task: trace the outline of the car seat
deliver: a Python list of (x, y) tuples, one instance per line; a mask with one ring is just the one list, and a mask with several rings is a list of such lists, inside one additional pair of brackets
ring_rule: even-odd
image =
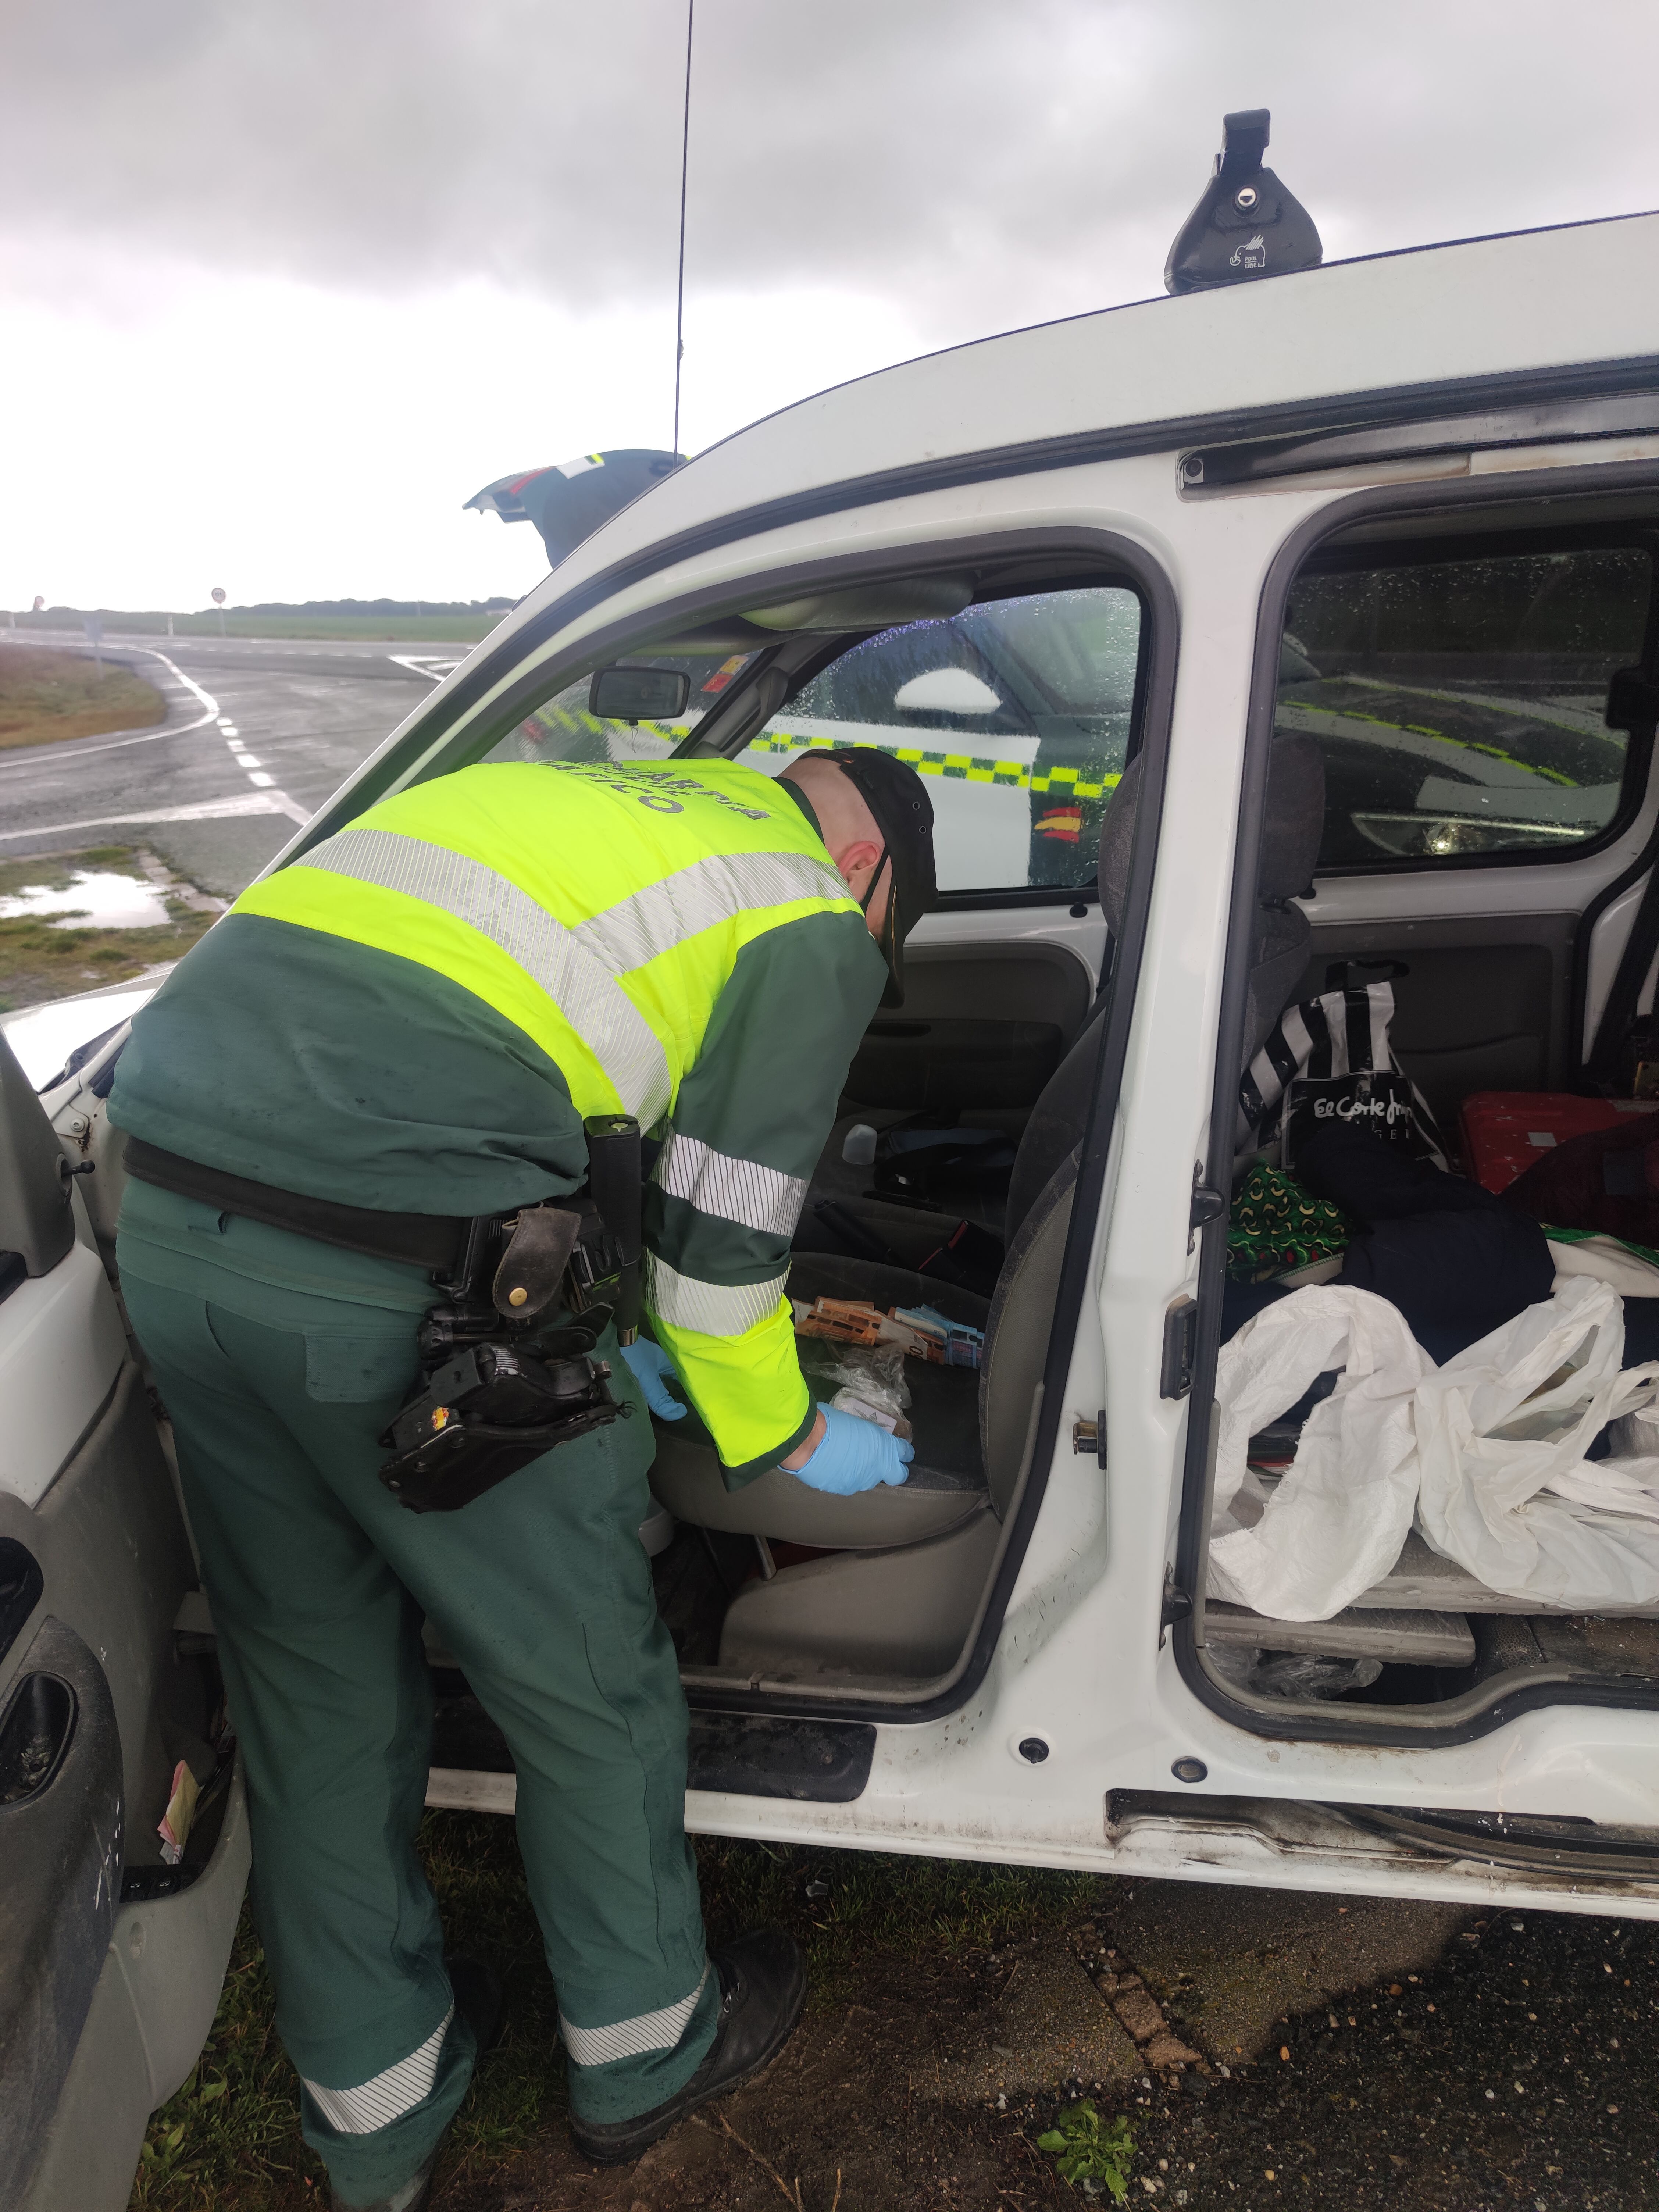
[[(1006, 1253), (990, 1301), (926, 1275), (854, 1256), (798, 1251), (791, 1266), (791, 1296), (866, 1298), (881, 1306), (927, 1304), (987, 1332), (981, 1372), (905, 1361), (915, 1455), (907, 1482), (847, 1498), (818, 1493), (781, 1468), (769, 1471), (733, 1492), (725, 1488), (712, 1440), (694, 1413), (656, 1425), (657, 1456), (649, 1479), (655, 1496), (681, 1521), (830, 1550), (878, 1551), (922, 1542), (952, 1531), (988, 1506), (998, 1516), (1012, 1499), (1033, 1388), (1040, 1376), (1109, 993), (1108, 976), (1077, 1037), (1038, 1100), (1021, 1139), (1010, 1182)], [(1297, 736), (1276, 740), (1270, 760), (1243, 1065), (1248, 1066), (1304, 970), (1311, 931), (1306, 915), (1290, 902), (1310, 886), (1323, 823), (1323, 757), (1316, 740)], [(1139, 758), (1125, 770), (1103, 823), (1098, 876), (1101, 904), (1112, 947), (1120, 942), (1142, 775)], [(798, 1339), (804, 1369), (815, 1396), (831, 1394), (816, 1385), (838, 1349), (821, 1340)]]

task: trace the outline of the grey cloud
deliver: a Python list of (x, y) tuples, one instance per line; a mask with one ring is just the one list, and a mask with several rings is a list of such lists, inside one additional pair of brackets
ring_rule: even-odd
[[(1555, 0), (1397, 0), (1386, 10), (1307, 0), (701, 0), (695, 74), (689, 282), (698, 294), (817, 285), (893, 297), (936, 343), (1156, 290), (1167, 242), (1202, 185), (1224, 107), (1271, 105), (1275, 165), (1321, 223), (1332, 254), (1620, 211), (1659, 201), (1648, 90), (1659, 32), (1649, 0), (1607, 0), (1568, 19)], [(0, 223), (68, 295), (101, 255), (169, 258), (221, 272), (274, 272), (349, 289), (406, 294), (474, 273), (564, 305), (608, 307), (665, 300), (672, 283), (684, 14), (678, 0), (5, 0), (7, 67), (0, 90)]]

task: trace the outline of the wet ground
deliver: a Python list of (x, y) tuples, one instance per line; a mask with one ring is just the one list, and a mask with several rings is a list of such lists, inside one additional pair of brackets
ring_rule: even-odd
[(1099, 1881), (1090, 1918), (1000, 1948), (936, 1961), (886, 1946), (858, 1958), (854, 1996), (840, 1975), (768, 2075), (680, 2128), (632, 2168), (602, 2172), (574, 2157), (557, 2127), (500, 2175), (440, 2190), (437, 2212), (751, 2212), (787, 2203), (802, 2212), (907, 2212), (910, 2207), (1035, 2208), (1111, 2201), (1104, 2191), (1066, 2185), (1036, 2141), (1081, 2096), (1128, 2121), (1135, 2139), (1129, 2199), (1233, 2211), (1390, 2205), (1466, 2212), (1514, 2204), (1540, 2212), (1631, 2212), (1659, 2203), (1654, 1930), (1650, 1924), (1569, 1916), (1513, 1915), (1179, 1885)]

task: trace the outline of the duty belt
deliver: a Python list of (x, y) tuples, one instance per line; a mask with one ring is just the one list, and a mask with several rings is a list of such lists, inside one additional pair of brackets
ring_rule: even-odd
[(133, 1136), (125, 1152), (126, 1171), (143, 1181), (251, 1220), (307, 1236), (347, 1250), (421, 1267), (443, 1280), (455, 1279), (464, 1261), (471, 1222), (466, 1218), (388, 1212), (350, 1206), (276, 1188), (174, 1155)]
[(356, 1252), (425, 1267), (445, 1296), (420, 1324), (417, 1339), (422, 1376), (380, 1440), (394, 1455), (380, 1469), (381, 1482), (414, 1511), (455, 1510), (552, 1449), (633, 1411), (610, 1394), (610, 1364), (592, 1357), (603, 1329), (614, 1320), (621, 1343), (632, 1343), (638, 1326), (641, 1192), (639, 1125), (630, 1115), (591, 1117), (584, 1125), (590, 1163), (587, 1188), (501, 1215), (468, 1218), (378, 1212), (290, 1193), (191, 1161), (130, 1138), (125, 1165), (138, 1178), (229, 1212)]

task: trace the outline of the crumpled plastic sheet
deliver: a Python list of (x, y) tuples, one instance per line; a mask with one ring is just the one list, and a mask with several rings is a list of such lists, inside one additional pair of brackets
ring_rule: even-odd
[[(1499, 1593), (1531, 1603), (1589, 1611), (1659, 1604), (1659, 1418), (1644, 1418), (1659, 1398), (1659, 1363), (1623, 1370), (1623, 1304), (1609, 1284), (1587, 1276), (1561, 1276), (1553, 1293), (1438, 1369), (1411, 1336), (1396, 1309), (1372, 1294), (1340, 1285), (1307, 1287), (1267, 1308), (1222, 1348), (1216, 1389), (1220, 1409), (1209, 1578), (1211, 1595), (1279, 1619), (1319, 1620), (1341, 1610), (1391, 1570), (1414, 1520), (1426, 1543)], [(1311, 1410), (1291, 1466), (1250, 1527), (1238, 1508), (1261, 1493), (1247, 1470), (1248, 1438), (1295, 1404), (1319, 1373), (1342, 1367), (1336, 1390)], [(1583, 1454), (1605, 1425), (1617, 1420), (1614, 1457), (1588, 1462)]]

